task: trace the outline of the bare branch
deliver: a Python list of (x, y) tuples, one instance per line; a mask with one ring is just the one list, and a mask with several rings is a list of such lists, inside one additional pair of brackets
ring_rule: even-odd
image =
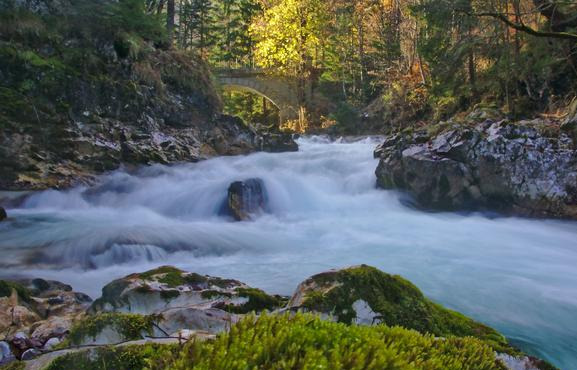
[(537, 37), (551, 38), (572, 40), (577, 41), (577, 34), (566, 32), (539, 31), (532, 28), (523, 24), (516, 23), (512, 21), (506, 16), (500, 13), (486, 12), (481, 13), (468, 14), (472, 16), (483, 17), (491, 17), (499, 20), (503, 22), (512, 28), (517, 30), (531, 35)]

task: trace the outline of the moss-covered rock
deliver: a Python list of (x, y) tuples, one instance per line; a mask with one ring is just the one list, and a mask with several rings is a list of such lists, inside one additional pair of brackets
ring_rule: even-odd
[(153, 334), (156, 323), (160, 321), (163, 317), (156, 315), (143, 316), (145, 315), (119, 313), (104, 313), (102, 314), (87, 316), (83, 319), (75, 323), (65, 341), (61, 346), (65, 347), (70, 345), (75, 346), (93, 344), (112, 344), (125, 341), (143, 339), (144, 336)]
[(295, 294), (289, 303), (289, 307), (298, 308), (333, 315), (339, 322), (376, 324), (383, 323), (392, 326), (399, 326), (442, 337), (453, 336), (473, 336), (490, 342), (498, 348), (507, 346), (507, 340), (492, 328), (472, 320), (457, 312), (446, 309), (426, 298), (419, 289), (410, 282), (397, 275), (390, 275), (370, 266), (360, 266), (326, 272), (314, 276), (299, 285)]
[(473, 320), (455, 311), (449, 310), (425, 297), (417, 287), (407, 280), (397, 275), (390, 275), (366, 264), (338, 270), (333, 270), (315, 275), (300, 284), (287, 306), (294, 310), (302, 310), (320, 313), (328, 317), (332, 317), (338, 322), (370, 325), (383, 324), (402, 327), (444, 338), (459, 337), (475, 337), (487, 344), (497, 352), (511, 356), (512, 359), (525, 358), (537, 369), (548, 369), (555, 368), (543, 361), (525, 355), (520, 351), (510, 345), (505, 337), (494, 329)]
[(253, 311), (273, 310), (282, 306), (284, 302), (280, 297), (269, 295), (261, 290), (250, 287), (243, 283), (236, 280), (202, 275), (186, 272), (171, 266), (164, 266), (142, 273), (132, 274), (107, 284), (103, 289), (102, 297), (96, 300), (90, 308), (91, 313), (116, 311), (146, 314), (159, 313), (165, 310), (177, 307), (208, 308), (219, 308), (231, 313), (247, 313)]
[(13, 293), (14, 290), (21, 300), (27, 303), (31, 303), (31, 297), (30, 292), (27, 288), (20, 284), (15, 282), (0, 280), (0, 297), (10, 297)]

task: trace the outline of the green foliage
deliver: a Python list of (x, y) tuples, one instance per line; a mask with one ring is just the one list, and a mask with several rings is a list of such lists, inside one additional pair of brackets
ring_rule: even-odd
[(232, 327), (229, 333), (222, 334), (214, 342), (204, 342), (196, 341), (186, 345), (175, 359), (164, 363), (165, 368), (178, 369), (196, 369), (225, 370), (270, 368), (277, 369), (436, 369), (473, 369), (477, 370), (490, 369), (505, 369), (495, 359), (492, 348), (473, 338), (449, 338), (442, 340), (405, 329), (382, 326), (374, 327), (347, 326), (343, 324), (324, 321), (315, 316), (298, 314), (293, 317), (286, 315), (263, 315), (258, 318), (248, 317)]
[(454, 311), (449, 310), (428, 300), (416, 286), (399, 276), (387, 274), (375, 268), (364, 265), (362, 266), (315, 275), (311, 279), (321, 287), (328, 287), (337, 284), (324, 293), (319, 293), (306, 297), (304, 305), (309, 310), (321, 312), (329, 312), (336, 316), (340, 322), (351, 323), (356, 315), (352, 306), (355, 301), (360, 300), (366, 301), (373, 311), (379, 314), (380, 321), (391, 326), (399, 326), (444, 337), (455, 336), (473, 336), (486, 341), (499, 351), (511, 351), (505, 338), (493, 329), (470, 319)]
[(79, 345), (89, 338), (95, 339), (106, 327), (111, 327), (120, 334), (124, 340), (135, 340), (142, 339), (144, 333), (152, 334), (153, 330), (153, 324), (159, 321), (160, 317), (156, 315), (151, 315), (145, 316), (136, 314), (116, 313), (101, 313), (103, 314), (91, 315), (86, 317), (73, 326), (63, 346), (72, 345)]
[(116, 347), (110, 346), (64, 355), (54, 360), (45, 370), (100, 370), (104, 369), (125, 370), (135, 370), (148, 368), (156, 363), (175, 356), (179, 348), (177, 345), (146, 344), (141, 346), (128, 346)]
[(280, 307), (283, 302), (279, 297), (271, 296), (259, 289), (253, 288), (238, 288), (237, 292), (240, 297), (248, 298), (248, 302), (241, 305), (228, 305), (224, 310), (234, 313), (244, 314), (252, 312), (260, 312), (266, 310), (271, 311)]
[(11, 297), (13, 290), (17, 293), (19, 298), (28, 303), (31, 302), (30, 292), (23, 286), (17, 283), (3, 280), (0, 280), (0, 297)]
[(345, 133), (350, 132), (354, 132), (355, 127), (358, 123), (359, 119), (359, 112), (350, 104), (345, 101), (338, 104), (337, 109), (329, 115), (329, 119), (333, 120), (338, 124), (338, 129)]
[(0, 370), (23, 370), (27, 367), (26, 366), (25, 362), (21, 361), (14, 361), (4, 365), (0, 365)]
[(309, 77), (313, 68), (317, 67), (324, 44), (323, 40), (328, 30), (327, 24), (328, 20), (328, 14), (325, 2), (320, 0), (282, 0), (265, 10), (263, 16), (253, 23), (251, 30), (253, 37), (257, 40), (255, 53), (255, 57), (258, 64), (266, 68), (273, 68), (282, 73), (300, 78)]
[(265, 98), (253, 93), (240, 91), (223, 91), (223, 99), (224, 113), (227, 114), (236, 116), (240, 118), (245, 122), (255, 124), (257, 123), (268, 126), (273, 126), (278, 125), (279, 119), (279, 113), (278, 108)]
[(109, 3), (103, 12), (103, 19), (108, 29), (115, 30), (119, 33), (128, 33), (148, 41), (152, 41), (160, 44), (166, 41), (166, 31), (164, 27), (163, 18), (155, 14), (151, 14), (147, 12), (144, 0), (119, 0), (121, 1)]

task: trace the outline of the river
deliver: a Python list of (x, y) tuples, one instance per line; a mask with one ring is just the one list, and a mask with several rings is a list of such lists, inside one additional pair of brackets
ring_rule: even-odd
[[(80, 187), (65, 191), (47, 191), (34, 194), (19, 209), (8, 209), (11, 219), (0, 224), (0, 265), (3, 276), (23, 274), (66, 282), (96, 298), (102, 286), (114, 278), (168, 264), (190, 271), (240, 280), (275, 294), (290, 295), (298, 283), (311, 275), (328, 269), (364, 263), (408, 278), (432, 299), (496, 328), (527, 352), (543, 357), (564, 369), (577, 369), (577, 223), (497, 217), (478, 214), (428, 213), (405, 206), (399, 193), (376, 189), (374, 171), (378, 163), (372, 156), (375, 140), (366, 139), (353, 143), (332, 142), (319, 137), (299, 139), (300, 152), (277, 154), (259, 153), (247, 156), (218, 158), (197, 163), (171, 166), (154, 165), (132, 172), (117, 171), (100, 178), (100, 184), (92, 188)], [(271, 212), (251, 222), (235, 223), (218, 215), (230, 182), (254, 177), (262, 178), (267, 188)]]

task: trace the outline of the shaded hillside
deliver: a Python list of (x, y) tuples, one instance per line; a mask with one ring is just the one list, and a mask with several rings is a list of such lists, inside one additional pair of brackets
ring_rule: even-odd
[(239, 121), (221, 115), (221, 104), (213, 86), (208, 68), (195, 53), (168, 49), (162, 19), (145, 13), (140, 1), (107, 2), (75, 1), (22, 1), (0, 0), (0, 157), (0, 189), (33, 189), (68, 186), (72, 181), (85, 179), (94, 173), (115, 169), (122, 163), (137, 163), (191, 161), (215, 155), (237, 154), (252, 150), (252, 136)]

